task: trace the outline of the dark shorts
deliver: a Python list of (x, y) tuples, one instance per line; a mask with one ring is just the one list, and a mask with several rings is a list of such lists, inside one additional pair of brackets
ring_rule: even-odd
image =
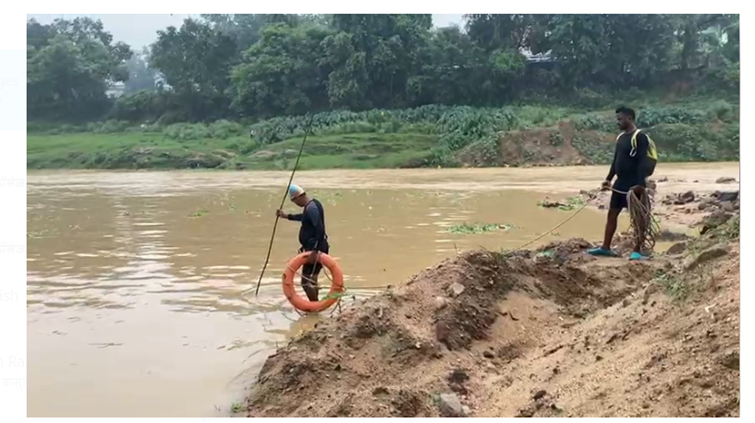
[[(628, 203), (627, 194), (619, 193), (613, 190), (612, 192), (609, 209), (614, 210), (619, 210), (628, 208)], [(644, 179), (640, 181), (632, 181), (622, 180), (618, 179), (614, 184), (612, 189), (627, 193), (632, 187), (639, 185), (645, 187), (646, 183)]]
[(620, 210), (624, 209), (628, 207), (628, 202), (626, 194), (621, 194), (613, 191), (610, 200), (610, 210)]

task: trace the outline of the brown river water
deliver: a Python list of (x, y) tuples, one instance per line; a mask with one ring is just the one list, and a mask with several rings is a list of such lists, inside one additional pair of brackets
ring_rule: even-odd
[[(232, 404), (243, 402), (244, 393), (268, 355), (292, 336), (314, 325), (318, 316), (299, 316), (283, 297), (279, 279), (287, 260), (297, 252), (297, 223), (281, 220), (269, 265), (258, 296), (253, 294), (266, 254), (274, 218), (289, 176), (279, 172), (112, 172), (58, 171), (28, 173), (27, 244), (28, 416), (230, 416)], [(603, 166), (569, 168), (337, 171), (298, 172), (295, 181), (324, 203), (332, 255), (339, 260), (349, 292), (358, 298), (379, 292), (378, 287), (399, 283), (419, 271), (461, 251), (474, 248), (515, 249), (566, 219), (572, 212), (538, 208), (537, 203), (545, 198), (562, 199), (598, 185), (608, 169)], [(664, 165), (658, 176), (667, 176), (676, 189), (713, 189), (716, 177), (739, 175), (739, 163)], [(604, 213), (589, 207), (534, 245), (575, 236), (597, 241), (602, 236)], [(449, 234), (448, 227), (465, 223), (491, 223), (515, 225), (510, 229), (480, 234)], [(295, 211), (288, 200), (285, 209)]]

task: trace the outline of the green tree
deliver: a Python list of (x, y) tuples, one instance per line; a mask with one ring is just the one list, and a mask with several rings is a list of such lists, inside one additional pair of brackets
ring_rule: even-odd
[(432, 23), (431, 15), (356, 15), (334, 15), (329, 18), (331, 24), (337, 32), (324, 41), (326, 45), (325, 55), (321, 64), (332, 69), (328, 81), (328, 89), (332, 104), (337, 107), (346, 106), (357, 108), (367, 108), (371, 107), (388, 108), (403, 107), (407, 105), (406, 96), (407, 81), (419, 70), (418, 53), (426, 44)]
[(238, 60), (235, 41), (231, 36), (215, 30), (209, 24), (193, 19), (186, 19), (179, 30), (172, 26), (163, 31), (158, 31), (158, 40), (152, 45), (149, 66), (161, 72), (170, 88), (177, 97), (177, 102), (183, 106), (175, 112), (177, 116), (171, 119), (192, 120), (213, 119), (227, 115), (230, 101), (225, 92), (230, 88), (230, 70)]
[(512, 14), (468, 14), (463, 16), (466, 22), (467, 32), (474, 43), (488, 51), (503, 50), (520, 51), (524, 49), (529, 49), (537, 37), (543, 36), (544, 31), (542, 15)]
[(327, 108), (327, 93), (323, 74), (317, 64), (323, 53), (322, 41), (331, 33), (328, 29), (310, 24), (294, 26), (284, 23), (274, 23), (262, 27), (260, 40), (244, 53), (244, 62), (232, 70), (233, 94), (233, 107), (242, 114), (268, 117), (283, 114), (302, 114), (314, 109)]
[(476, 45), (466, 33), (462, 32), (458, 26), (451, 26), (434, 30), (425, 48), (420, 51), (418, 60), (420, 64), (419, 71), (409, 79), (407, 88), (409, 101), (414, 105), (420, 105), (436, 103), (441, 104), (465, 104), (469, 105), (480, 104), (482, 99), (482, 85), (487, 81), (488, 57), (482, 48)]
[(670, 69), (672, 64), (672, 48), (674, 40), (674, 28), (673, 21), (668, 15), (551, 15), (547, 17), (546, 34), (535, 43), (536, 51), (549, 52), (558, 65), (563, 77), (563, 86), (570, 87), (585, 85), (600, 85), (618, 88), (645, 83), (653, 77)]
[(126, 81), (128, 74), (125, 63), (132, 55), (130, 47), (123, 43), (112, 43), (112, 36), (104, 30), (100, 21), (95, 21), (88, 18), (78, 18), (72, 21), (56, 20), (50, 25), (41, 25), (32, 20), (27, 23), (27, 38), (29, 42), (27, 49), (27, 111), (31, 119), (54, 119), (85, 120), (102, 116), (109, 108), (109, 100), (105, 93), (111, 83)]
[(267, 15), (259, 14), (204, 14), (200, 16), (215, 30), (228, 35), (234, 38), (239, 56), (248, 49), (260, 39), (260, 31), (263, 26), (268, 23)]

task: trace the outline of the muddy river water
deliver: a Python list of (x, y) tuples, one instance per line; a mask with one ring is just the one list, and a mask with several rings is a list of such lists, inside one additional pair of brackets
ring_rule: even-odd
[[(176, 172), (30, 172), (28, 178), (27, 235), (28, 414), (34, 416), (228, 416), (270, 352), (291, 336), (314, 325), (316, 316), (299, 317), (281, 294), (280, 275), (287, 260), (297, 251), (297, 224), (281, 220), (270, 263), (257, 298), (253, 291), (265, 258), (276, 208), (280, 202), (289, 174), (273, 172)], [(562, 199), (599, 184), (608, 169), (603, 166), (570, 168), (342, 171), (300, 172), (294, 180), (324, 203), (332, 254), (340, 261), (349, 292), (357, 297), (374, 294), (382, 286), (399, 283), (420, 270), (462, 250), (478, 248), (513, 249), (543, 233), (568, 217), (571, 212), (538, 208), (537, 203), (547, 197)], [(679, 188), (711, 189), (719, 176), (738, 176), (738, 163), (665, 165), (657, 172)], [(537, 243), (575, 236), (597, 241), (602, 235), (604, 212), (589, 208)], [(511, 224), (510, 229), (478, 234), (451, 233), (449, 227), (465, 223)]]

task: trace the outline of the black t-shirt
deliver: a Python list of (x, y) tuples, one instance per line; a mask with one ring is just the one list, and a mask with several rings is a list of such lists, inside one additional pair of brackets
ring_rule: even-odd
[(303, 214), (289, 215), (289, 220), (302, 222), (299, 234), (299, 240), (304, 250), (310, 251), (316, 249), (320, 251), (327, 250), (328, 244), (325, 228), (325, 224), (324, 211), (321, 203), (316, 199), (312, 199), (304, 208)]
[(634, 132), (628, 132), (620, 135), (616, 143), (614, 157), (608, 179), (609, 180), (613, 179), (614, 174), (617, 178), (614, 187), (618, 189), (627, 189), (635, 185), (644, 185), (645, 181), (645, 175), (643, 163), (648, 151), (649, 142), (647, 137), (644, 133), (639, 132), (636, 137), (636, 149), (632, 149), (631, 140)]

